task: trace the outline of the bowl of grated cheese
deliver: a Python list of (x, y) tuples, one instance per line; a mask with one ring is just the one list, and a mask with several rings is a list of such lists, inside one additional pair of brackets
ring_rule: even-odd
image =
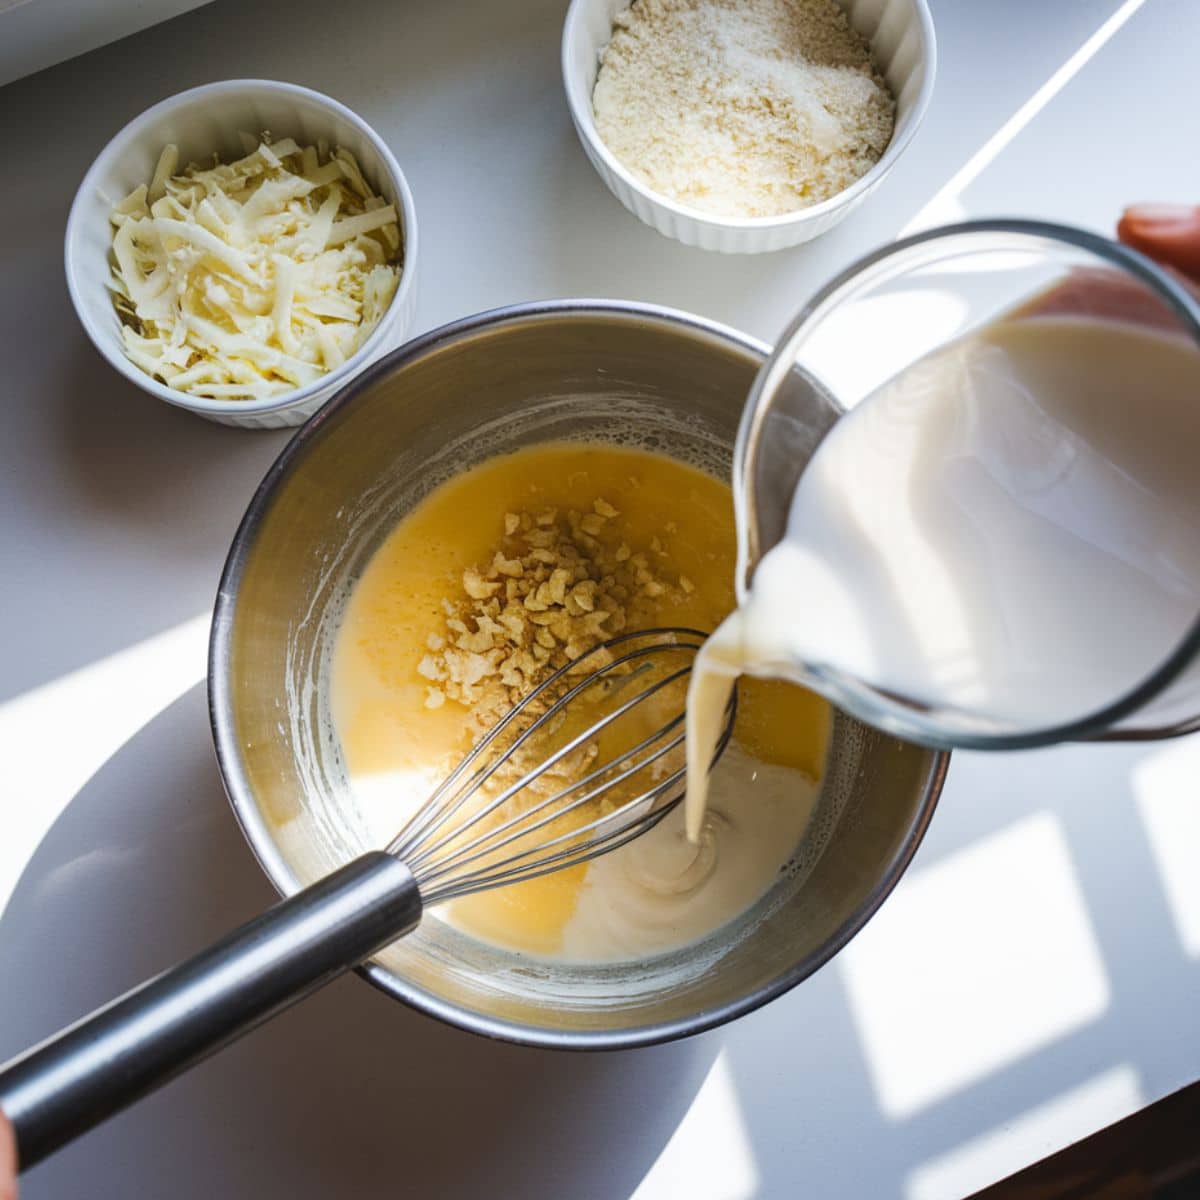
[(357, 373), (403, 342), (414, 314), (417, 237), (412, 195), (397, 162), (378, 134), (344, 105), (311, 89), (269, 80), (230, 80), (198, 87), (161, 102), (127, 125), (105, 147), (79, 186), (67, 223), (65, 261), (68, 289), (85, 332), (112, 366), (145, 391), (212, 421), (249, 428), (278, 428), (301, 424)]
[(936, 64), (936, 41), (927, 0), (572, 0), (563, 26), (562, 70), (569, 111), (585, 153), (611, 192), (646, 225), (687, 245), (728, 253), (766, 253), (807, 242), (838, 224), (880, 184), (910, 142), (930, 103)]

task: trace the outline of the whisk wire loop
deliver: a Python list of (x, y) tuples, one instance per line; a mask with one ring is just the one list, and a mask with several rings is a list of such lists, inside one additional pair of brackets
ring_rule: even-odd
[[(591, 860), (633, 840), (655, 826), (670, 813), (674, 804), (658, 805), (635, 822), (620, 826), (602, 837), (591, 839), (585, 847), (568, 848), (555, 854), (539, 858), (537, 863), (527, 868), (512, 866), (476, 874), (460, 880), (445, 882), (421, 892), (426, 906), (558, 872)], [(662, 794), (681, 781), (681, 773), (654, 789), (656, 794)]]
[[(689, 668), (671, 674), (595, 722), (502, 791), (474, 816), (475, 821), (482, 821), (501, 808), (571, 754), (585, 746), (623, 716), (664, 688), (686, 677), (691, 672)], [(560, 800), (607, 774), (678, 726), (684, 718), (682, 714), (638, 744), (569, 785), (549, 800)], [(410, 869), (417, 871), (421, 865), (458, 836), (458, 831), (452, 829), (431, 844), (423, 847), (407, 860)], [(484, 839), (498, 836), (514, 824), (523, 821), (548, 802), (544, 801), (534, 808), (518, 813), (499, 826), (485, 831), (459, 850), (468, 850)], [(615, 787), (629, 775), (635, 773), (648, 762), (630, 767), (626, 775), (610, 779), (607, 785), (572, 804), (571, 810), (581, 803)], [(599, 671), (580, 687), (585, 688), (600, 678), (603, 673)], [(576, 687), (564, 699), (564, 706), (580, 692)], [(540, 717), (528, 733), (537, 729), (545, 719)], [(497, 761), (497, 766), (510, 757), (511, 751)], [(564, 809), (554, 816), (564, 815), (569, 809)]]
[[(631, 745), (530, 804), (521, 804), (531, 788), (567, 759), (654, 697), (686, 679), (693, 665), (674, 666), (624, 699), (618, 694), (654, 668), (653, 659), (677, 652), (695, 656), (706, 637), (701, 631), (680, 627), (629, 632), (603, 642), (551, 674), (499, 720), (437, 788), (386, 850), (403, 859), (417, 880), (425, 905), (560, 871), (619, 847), (656, 825), (681, 800), (686, 771), (682, 766), (627, 797), (628, 784), (683, 745), (684, 705)], [(619, 702), (542, 758), (478, 807), (469, 807), (500, 768), (535, 737), (561, 728), (561, 720), (584, 693), (598, 686), (614, 690)], [(608, 796), (619, 796), (617, 807), (539, 841), (537, 835)], [(714, 763), (731, 735), (737, 700), (731, 698)], [(605, 660), (576, 683), (567, 678), (579, 675), (583, 663), (601, 656)], [(536, 711), (528, 726), (507, 740), (504, 733)], [(511, 815), (501, 810), (515, 802), (519, 807)], [(503, 818), (495, 826), (486, 824), (497, 813)], [(555, 696), (566, 680), (571, 685)]]
[[(585, 792), (568, 803), (563, 802), (583, 784), (607, 773), (610, 768), (607, 764), (578, 783), (568, 785), (508, 819), (501, 825), (485, 831), (441, 860), (435, 869), (421, 872), (421, 879), (432, 881), (450, 869), (465, 866), (568, 816), (640, 773), (645, 768), (682, 744), (682, 734), (660, 748), (647, 759), (627, 767), (615, 777)], [(587, 827), (581, 827), (543, 844), (547, 848), (566, 838), (575, 837)], [(420, 870), (423, 859), (410, 860), (410, 869)], [(663, 736), (661, 731), (644, 742), (638, 749)], [(485, 843), (486, 847), (480, 851), (475, 848)]]
[[(549, 707), (494, 760), (484, 761), (464, 784), (455, 789), (461, 779), (503, 736), (506, 730), (534, 706), (565, 677), (578, 671), (581, 664), (619, 645), (655, 635), (688, 635), (703, 640), (705, 634), (694, 630), (665, 628), (623, 634), (592, 647), (582, 655), (556, 670), (501, 718), (475, 745), (465, 758), (449, 773), (414, 817), (386, 848), (387, 852), (410, 862), (418, 849), (440, 826), (444, 825), (479, 787), (546, 723), (601, 676), (629, 662), (660, 650), (661, 646), (645, 647), (611, 661), (587, 676)], [(699, 649), (690, 643), (670, 642), (669, 647)]]

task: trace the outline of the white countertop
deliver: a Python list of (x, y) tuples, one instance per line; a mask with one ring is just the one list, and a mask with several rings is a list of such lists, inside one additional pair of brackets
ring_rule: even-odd
[(104, 0), (103, 4), (88, 0), (0, 0), (0, 84), (10, 82), (194, 8), (207, 0)]
[[(418, 4), (396, 0), (218, 0), (206, 8), (0, 90), (0, 138), (11, 170), (0, 196), (0, 331), (7, 370), (0, 444), (1, 757), (7, 774), (0, 876), (0, 1060), (200, 945), (272, 898), (226, 806), (210, 747), (202, 680), (206, 619), (224, 552), (249, 495), (286, 436), (220, 429), (156, 403), (119, 378), (91, 350), (70, 311), (60, 261), (68, 201), (93, 155), (124, 121), (163, 96), (218, 77), (286, 77), (334, 94), (363, 114), (390, 141), (414, 188), (423, 242), (418, 328), (531, 297), (631, 297), (693, 310), (769, 340), (814, 287), (856, 255), (910, 227), (965, 215), (1035, 215), (1108, 230), (1123, 203), (1140, 199), (1200, 201), (1200, 160), (1194, 152), (1194, 77), (1200, 10), (1193, 0), (936, 0), (940, 74), (928, 120), (895, 172), (865, 207), (820, 242), (772, 257), (728, 259), (680, 247), (640, 225), (605, 191), (574, 141), (556, 65), (563, 0)], [(927, 1200), (964, 1195), (1200, 1077), (1200, 739), (1140, 748), (1070, 748), (1000, 757), (957, 756), (933, 827), (906, 879), (869, 927), (833, 964), (767, 1009), (692, 1041), (636, 1052), (574, 1056), (490, 1044), (411, 1013), (354, 978), (343, 981), (40, 1167), (25, 1180), (24, 1200), (248, 1197), (517, 1196), (540, 1200), (771, 1200), (794, 1196)]]

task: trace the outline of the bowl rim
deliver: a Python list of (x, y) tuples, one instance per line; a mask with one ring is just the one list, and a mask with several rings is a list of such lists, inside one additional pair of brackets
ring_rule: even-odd
[[(368, 123), (347, 106), (325, 94), (300, 85), (270, 79), (242, 78), (205, 83), (162, 99), (127, 122), (102, 148), (82, 179), (71, 204), (64, 237), (64, 267), (68, 291), (78, 319), (94, 348), (120, 373), (147, 392), (175, 406), (200, 413), (233, 416), (273, 413), (310, 402), (316, 395), (347, 382), (379, 352), (415, 284), (418, 241), (415, 207), (408, 181), (385, 141)], [(83, 269), (75, 248), (89, 217), (90, 198), (102, 173), (125, 153), (149, 123), (176, 110), (194, 106), (213, 97), (232, 93), (281, 95), (307, 99), (355, 127), (375, 149), (396, 192), (402, 223), (403, 262), (397, 289), (377, 325), (362, 346), (341, 365), (312, 382), (275, 397), (242, 401), (194, 396), (161, 383), (130, 361), (117, 342), (93, 321), (85, 303), (80, 273)]]
[[(234, 815), (262, 870), (281, 895), (292, 894), (302, 886), (273, 839), (245, 771), (233, 717), (230, 680), (233, 622), (241, 578), (267, 512), (279, 487), (298, 469), (310, 444), (320, 437), (325, 425), (383, 377), (480, 329), (492, 330), (547, 318), (637, 320), (701, 334), (727, 348), (766, 361), (768, 346), (725, 325), (682, 311), (651, 304), (599, 299), (564, 299), (521, 304), (484, 311), (428, 331), (370, 365), (299, 429), (272, 464), (254, 494), (232, 540), (215, 600), (208, 654), (208, 701), (211, 729), (220, 772)], [(785, 993), (834, 957), (872, 917), (907, 869), (926, 833), (944, 783), (951, 755), (945, 751), (930, 751), (930, 763), (915, 819), (868, 894), (834, 935), (766, 984), (735, 1000), (686, 1017), (620, 1030), (555, 1030), (475, 1012), (447, 1001), (375, 963), (364, 964), (355, 971), (386, 994), (449, 1025), (489, 1038), (539, 1048), (582, 1050), (613, 1050), (669, 1042), (707, 1030), (754, 1010)]]
[(761, 231), (802, 226), (845, 208), (869, 191), (892, 169), (923, 121), (932, 97), (937, 64), (936, 36), (928, 0), (910, 0), (917, 18), (923, 76), (907, 127), (898, 137), (895, 132), (878, 161), (854, 182), (827, 199), (810, 206), (780, 214), (758, 217), (723, 216), (685, 205), (646, 186), (610, 150), (596, 129), (590, 94), (577, 98), (573, 84), (583, 85), (572, 62), (572, 53), (583, 19), (581, 13), (598, 0), (571, 0), (564, 22), (560, 55), (564, 89), (570, 115), (580, 137), (611, 173), (648, 202), (678, 218), (717, 230)]

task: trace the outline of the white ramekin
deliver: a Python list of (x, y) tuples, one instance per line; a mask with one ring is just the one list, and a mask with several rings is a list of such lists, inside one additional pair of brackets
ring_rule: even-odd
[(759, 253), (786, 248), (808, 241), (833, 227), (869, 195), (896, 163), (923, 118), (932, 94), (936, 64), (936, 46), (932, 19), (926, 0), (838, 0), (855, 28), (869, 40), (877, 63), (897, 99), (897, 118), (893, 137), (881, 159), (861, 178), (831, 199), (788, 214), (757, 218), (723, 218), (686, 206), (655, 192), (637, 179), (606, 146), (595, 128), (592, 100), (601, 51), (611, 38), (614, 16), (628, 6), (629, 0), (572, 0), (565, 21), (562, 45), (562, 66), (569, 111), (586, 154), (610, 190), (632, 213), (659, 232), (688, 245), (728, 253)]
[[(301, 424), (353, 376), (404, 341), (414, 314), (417, 258), (417, 230), (412, 196), (402, 172), (385, 143), (362, 119), (337, 101), (301, 86), (266, 80), (229, 80), (197, 87), (160, 102), (126, 125), (107, 145), (85, 175), (71, 207), (65, 239), (65, 270), (72, 302), (88, 336), (111, 365), (138, 386), (165, 401), (216, 422), (248, 428), (279, 428)], [(228, 159), (244, 154), (240, 132), (256, 136), (265, 131), (312, 145), (322, 137), (353, 152), (370, 183), (398, 209), (404, 249), (403, 269), (396, 293), (382, 320), (361, 348), (341, 366), (313, 383), (276, 398), (243, 401), (200, 398), (170, 388), (138, 368), (124, 354), (118, 318), (108, 286), (112, 232), (108, 217), (112, 207), (137, 186), (150, 180), (163, 145), (177, 143), (182, 163), (204, 160), (215, 152)]]

